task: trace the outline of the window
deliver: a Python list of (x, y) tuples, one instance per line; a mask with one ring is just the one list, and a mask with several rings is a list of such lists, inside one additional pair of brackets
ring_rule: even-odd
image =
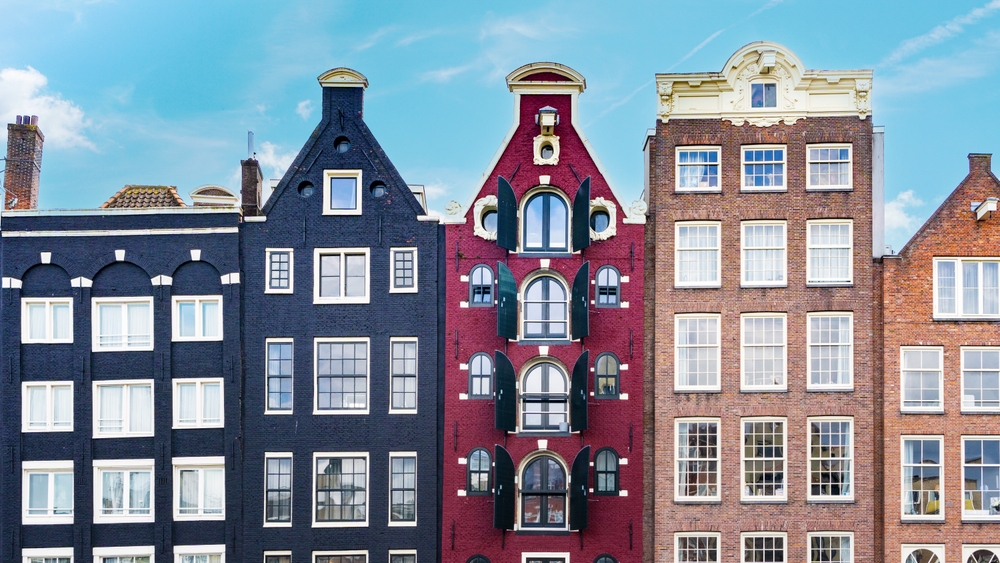
[(744, 314), (741, 319), (742, 327), (742, 391), (786, 391), (786, 316), (782, 314), (769, 314)]
[(595, 305), (598, 307), (620, 307), (621, 286), (620, 285), (621, 277), (617, 269), (611, 266), (603, 266), (597, 270), (596, 281), (596, 301)]
[(719, 563), (719, 552), (720, 534), (709, 532), (700, 532), (696, 533), (675, 533), (675, 545), (676, 563)]
[(613, 449), (606, 448), (600, 450), (596, 453), (594, 462), (595, 484), (595, 493), (599, 495), (618, 495), (620, 490), (619, 481), (619, 457)]
[(265, 505), (264, 526), (291, 526), (292, 490), (292, 453), (265, 453), (264, 457), (265, 467)]
[(677, 181), (676, 186), (676, 191), (707, 192), (717, 192), (721, 190), (719, 179), (719, 173), (720, 151), (719, 147), (676, 147), (676, 161), (677, 165), (676, 174)]
[(565, 529), (567, 524), (566, 515), (566, 503), (567, 483), (565, 470), (560, 463), (550, 456), (541, 456), (528, 463), (524, 470), (521, 482), (521, 524), (523, 528), (541, 527)]
[(787, 285), (786, 268), (786, 224), (782, 222), (742, 222), (742, 287), (770, 287)]
[(406, 412), (415, 413), (417, 409), (417, 339), (391, 339), (391, 397), (390, 412)]
[(368, 466), (368, 453), (362, 453), (315, 453), (314, 458), (315, 469), (314, 478), (314, 511), (313, 526), (368, 526), (367, 498)]
[(564, 285), (554, 277), (548, 276), (542, 276), (536, 278), (527, 285), (522, 302), (523, 326), (522, 339), (564, 339), (569, 337), (568, 328), (568, 295)]
[(807, 389), (814, 390), (853, 389), (853, 315), (849, 313), (825, 313), (811, 313), (807, 315), (808, 327), (807, 337), (808, 343), (808, 366), (809, 372)]
[(784, 501), (786, 497), (785, 482), (786, 442), (785, 419), (765, 419), (742, 419), (742, 447), (741, 459), (743, 466), (743, 482), (742, 501)]
[(620, 371), (620, 364), (616, 356), (611, 353), (603, 353), (597, 356), (595, 363), (595, 398), (604, 399), (618, 399), (620, 391), (619, 387)]
[(93, 548), (93, 559), (94, 563), (151, 563), (154, 558), (154, 546), (148, 546), (110, 547), (97, 548)]
[(225, 504), (225, 457), (211, 457), (173, 458), (174, 500), (174, 520), (223, 520)]
[(493, 399), (493, 394), (492, 376), (493, 372), (493, 360), (488, 354), (482, 353), (476, 353), (471, 359), (469, 365), (470, 380), (469, 387), (469, 397), (475, 399)]
[(389, 525), (416, 525), (416, 452), (398, 453), (393, 452), (389, 454), (390, 474), (390, 496)]
[(22, 490), (23, 524), (73, 524), (74, 511), (74, 484), (73, 461), (22, 461), (23, 479)]
[(809, 177), (808, 178), (807, 189), (816, 190), (836, 190), (852, 188), (852, 168), (851, 145), (809, 145), (807, 149)]
[(468, 559), (467, 563), (491, 563), (487, 557), (480, 555), (474, 555)]
[(64, 548), (44, 548), (22, 549), (21, 552), (23, 563), (72, 563), (74, 548), (70, 547)]
[(389, 550), (389, 563), (416, 563), (417, 559), (416, 551), (411, 550), (407, 551), (399, 550)]
[(609, 555), (600, 555), (595, 559), (595, 563), (618, 563), (616, 559)]
[(785, 147), (778, 145), (766, 145), (753, 147), (742, 147), (743, 176), (742, 191), (786, 191), (785, 168)]
[(676, 222), (675, 271), (675, 287), (719, 287), (721, 283), (720, 273), (721, 267), (720, 236), (719, 237), (720, 223), (712, 223)]
[(1000, 410), (1000, 348), (962, 348), (962, 411), (974, 411), (995, 412)]
[(720, 499), (719, 476), (719, 419), (677, 419), (675, 432), (677, 449), (676, 458), (677, 464), (675, 501), (712, 501)]
[(264, 563), (291, 563), (291, 558), (292, 554), (291, 551), (264, 551)]
[(153, 380), (115, 380), (94, 382), (94, 438), (113, 437), (152, 436), (154, 432), (154, 419), (152, 390)]
[(293, 408), (293, 378), (294, 370), (293, 355), (294, 343), (292, 339), (267, 339), (266, 344), (267, 363), (266, 372), (267, 395), (266, 414), (291, 413)]
[(523, 212), (523, 228), (522, 251), (568, 252), (568, 207), (564, 200), (557, 194), (550, 192), (541, 192), (527, 199)]
[(954, 258), (942, 259), (934, 258), (934, 279), (935, 317), (950, 318), (964, 317), (993, 318), (1000, 316), (1000, 261), (993, 259), (966, 260)]
[(341, 249), (322, 249), (316, 248), (314, 254), (314, 304), (333, 303), (369, 303), (369, 248)]
[(942, 519), (944, 515), (942, 461), (943, 437), (922, 437), (918, 436), (902, 438), (902, 518), (907, 519)]
[(808, 238), (807, 257), (807, 283), (811, 285), (836, 284), (844, 285), (853, 283), (852, 252), (852, 222), (841, 220), (807, 221)]
[(173, 341), (209, 341), (222, 339), (222, 319), (221, 296), (196, 297), (192, 296), (173, 296)]
[(766, 82), (764, 83), (757, 83), (751, 84), (751, 108), (773, 108), (777, 107), (777, 84), (772, 82)]
[(903, 563), (943, 563), (944, 559), (944, 545), (923, 545), (919, 546), (907, 545), (901, 545)]
[(324, 182), (326, 186), (323, 192), (324, 200), (323, 215), (361, 215), (362, 209), (361, 200), (362, 170), (324, 170)]
[(853, 478), (853, 418), (810, 418), (809, 423), (810, 440), (809, 451), (809, 475), (810, 487), (809, 496), (810, 500), (848, 501), (854, 499)]
[(601, 233), (608, 229), (610, 225), (611, 219), (609, 212), (605, 209), (595, 209), (590, 216), (590, 228), (596, 233)]
[(22, 384), (22, 432), (34, 432), (73, 431), (73, 382), (33, 382)]
[(93, 299), (93, 351), (153, 350), (153, 330), (152, 297), (139, 297), (137, 298), (124, 298), (116, 300)]
[(492, 270), (489, 266), (483, 265), (477, 265), (472, 270), (470, 276), (470, 295), (469, 299), (471, 307), (491, 307), (494, 305), (493, 292), (494, 279)]
[(913, 411), (924, 411), (939, 412), (943, 410), (942, 393), (942, 348), (902, 347), (901, 352), (901, 408), (902, 412)]
[(962, 549), (964, 563), (1000, 563), (1000, 544), (990, 545), (975, 545), (963, 544)]
[(675, 315), (675, 391), (720, 391), (720, 334), (719, 330), (721, 315)]
[(207, 428), (224, 426), (223, 413), (223, 382), (222, 378), (214, 379), (185, 379), (174, 379), (174, 428)]
[(841, 532), (816, 532), (808, 534), (810, 554), (809, 563), (853, 563), (853, 534)]
[(314, 552), (313, 563), (367, 563), (367, 551), (360, 551), (358, 552)]
[(391, 269), (390, 276), (391, 282), (390, 293), (417, 293), (417, 248), (398, 248), (391, 250)]
[(173, 550), (175, 558), (173, 563), (224, 563), (226, 546), (224, 544), (214, 545), (184, 546), (174, 545)]
[(368, 373), (369, 369), (368, 346), (368, 339), (358, 341), (347, 339), (315, 339), (316, 354), (316, 388), (314, 408), (314, 414), (368, 414)]
[(467, 487), (467, 495), (487, 495), (491, 494), (491, 457), (487, 450), (483, 448), (476, 448), (470, 454), (467, 463), (468, 482)]
[(94, 489), (94, 521), (98, 523), (154, 522), (152, 478), (154, 459), (130, 459), (128, 460), (97, 460), (93, 461), (95, 482)]
[(568, 431), (569, 392), (567, 379), (562, 370), (553, 364), (545, 362), (536, 364), (527, 371), (520, 390), (522, 416), (521, 421), (521, 431)]
[(963, 519), (972, 520), (1000, 520), (1000, 437), (984, 437), (982, 438), (963, 438)]
[(34, 343), (73, 343), (72, 298), (48, 299), (35, 299), (23, 298), (22, 303), (22, 325), (21, 342), (25, 344)]
[(265, 293), (292, 293), (294, 273), (293, 264), (293, 249), (287, 248), (277, 249), (279, 248), (269, 249), (265, 250), (266, 261), (267, 265), (267, 278), (266, 282)]
[(757, 532), (755, 533), (741, 533), (742, 553), (742, 563), (786, 563), (785, 547), (787, 534), (776, 532)]

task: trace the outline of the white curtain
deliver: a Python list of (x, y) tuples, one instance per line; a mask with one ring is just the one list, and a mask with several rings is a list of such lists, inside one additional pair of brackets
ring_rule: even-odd
[(123, 306), (115, 304), (104, 304), (98, 306), (99, 314), (99, 344), (103, 347), (121, 347), (123, 344)]
[(29, 475), (29, 487), (28, 514), (46, 514), (48, 510), (48, 490), (50, 473), (35, 473)]
[(178, 385), (179, 400), (178, 417), (178, 422), (189, 424), (193, 424), (197, 422), (197, 386), (193, 383), (184, 383)]
[(63, 303), (52, 305), (53, 335), (53, 339), (70, 339), (72, 336), (72, 322), (70, 314), (70, 305)]
[(192, 337), (196, 336), (195, 329), (195, 302), (177, 302), (178, 334), (181, 337)]
[(45, 428), (47, 425), (47, 403), (46, 399), (47, 391), (46, 387), (43, 386), (39, 387), (28, 387), (28, 426), (34, 428)]
[(198, 501), (198, 470), (180, 470), (180, 486), (179, 511), (183, 514), (193, 514), (197, 513)]
[(205, 481), (204, 494), (204, 505), (205, 513), (221, 513), (223, 509), (224, 497), (224, 473), (222, 469), (203, 469)]
[(122, 408), (123, 390), (122, 386), (118, 386), (104, 385), (99, 388), (99, 398), (100, 402), (99, 411), (99, 432), (120, 433), (123, 429), (123, 417)]
[(53, 421), (55, 427), (70, 427), (72, 424), (73, 410), (72, 398), (73, 399), (71, 387), (67, 385), (53, 386)]
[(983, 284), (983, 314), (996, 314), (1000, 313), (1000, 283), (1000, 272), (998, 272), (999, 263), (984, 262), (982, 266)]
[(201, 303), (202, 311), (202, 337), (217, 337), (221, 334), (219, 318), (219, 301), (206, 301)]
[(123, 472), (117, 471), (106, 471), (102, 473), (102, 514), (121, 514), (123, 507), (124, 493)]
[(132, 514), (149, 514), (150, 505), (151, 479), (150, 471), (136, 471), (130, 473), (129, 504), (128, 508)]
[(54, 514), (68, 515), (73, 513), (73, 487), (74, 473), (56, 473), (54, 476)]
[(27, 307), (28, 311), (29, 329), (29, 338), (32, 340), (44, 340), (46, 337), (46, 306), (43, 302), (38, 304), (29, 304)]
[(150, 305), (147, 303), (138, 303), (134, 304), (128, 304), (128, 346), (148, 346), (151, 341)]
[(130, 412), (129, 429), (132, 432), (149, 433), (152, 431), (152, 408), (151, 385), (133, 385), (129, 387), (129, 408)]
[(219, 383), (205, 383), (202, 388), (204, 405), (203, 408), (203, 422), (207, 424), (214, 423), (219, 423), (221, 420), (221, 411), (222, 401)]

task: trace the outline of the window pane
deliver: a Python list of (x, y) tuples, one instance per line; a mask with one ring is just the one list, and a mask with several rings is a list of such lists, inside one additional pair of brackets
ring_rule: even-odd
[(941, 407), (941, 379), (940, 354), (937, 350), (903, 350), (902, 388), (903, 400), (903, 407), (917, 409), (935, 409)]
[(679, 151), (677, 155), (678, 165), (678, 188), (697, 189), (705, 189), (709, 190), (718, 188), (719, 184), (718, 163), (718, 150), (713, 149), (709, 150)]
[(291, 342), (285, 343), (268, 343), (267, 348), (267, 376), (268, 410), (292, 410), (292, 399), (293, 367), (292, 352), (293, 346)]
[(45, 428), (48, 426), (47, 415), (47, 388), (43, 386), (28, 387), (28, 413), (29, 427), (34, 428)]
[(199, 501), (198, 497), (199, 481), (199, 471), (193, 469), (179, 470), (179, 513), (184, 514), (196, 514), (198, 511)]
[(949, 261), (942, 261), (937, 263), (938, 308), (939, 313), (956, 313), (955, 304), (955, 262)]
[(744, 421), (743, 426), (744, 431), (743, 450), (744, 476), (744, 497), (785, 497), (784, 480), (784, 460), (785, 456), (784, 433), (784, 421)]
[(129, 509), (132, 514), (150, 514), (151, 473), (148, 471), (132, 471), (130, 475), (129, 504)]
[(34, 515), (44, 515), (48, 513), (48, 491), (50, 474), (46, 473), (29, 474), (29, 488), (28, 513)]
[(1000, 350), (966, 350), (963, 352), (962, 405), (963, 409), (967, 408), (988, 409), (1000, 409)]
[(41, 303), (29, 304), (27, 308), (29, 327), (29, 338), (33, 340), (46, 340), (46, 304)]
[(777, 317), (743, 317), (743, 363), (744, 387), (785, 387), (785, 318)]
[(205, 514), (220, 514), (223, 512), (224, 500), (224, 473), (222, 469), (216, 469), (204, 469), (203, 472), (205, 481), (204, 498), (204, 509)]
[(203, 424), (218, 424), (221, 422), (222, 408), (221, 383), (204, 383), (202, 386), (203, 400), (204, 404), (203, 411)]
[(290, 286), (290, 252), (272, 252), (269, 256), (270, 261), (269, 266), (269, 287), (272, 289), (288, 289)]
[(316, 521), (364, 521), (366, 517), (366, 460), (362, 458), (317, 458), (316, 493)]
[(683, 387), (717, 387), (719, 383), (719, 343), (717, 318), (679, 318), (677, 322), (678, 327), (675, 335), (677, 350), (677, 385)]
[(99, 327), (99, 343), (101, 347), (121, 347), (124, 342), (124, 332), (123, 320), (124, 306), (113, 304), (103, 304), (98, 305)]
[(202, 311), (202, 336), (208, 338), (217, 337), (221, 336), (219, 312), (219, 301), (212, 301), (205, 301), (201, 303)]
[(392, 349), (391, 401), (393, 409), (416, 409), (417, 405), (416, 401), (417, 395), (416, 351), (417, 347), (416, 342), (393, 342)]
[(366, 293), (366, 257), (363, 255), (346, 255), (346, 261), (347, 271), (345, 296), (350, 297), (363, 297)]
[(718, 465), (719, 459), (718, 436), (718, 423), (709, 421), (700, 421), (696, 422), (679, 422), (677, 428), (677, 497), (718, 497)]
[(410, 288), (414, 287), (414, 251), (393, 251), (393, 258), (394, 259), (393, 270), (394, 278), (393, 283), (395, 288)]
[(182, 337), (195, 337), (195, 302), (178, 302), (178, 334)]
[(151, 433), (153, 421), (152, 404), (152, 390), (150, 385), (129, 385), (129, 391), (130, 431), (137, 433)]
[(101, 513), (109, 515), (112, 514), (122, 514), (124, 506), (124, 476), (122, 471), (102, 471), (102, 502)]
[(357, 193), (357, 178), (351, 177), (334, 177), (330, 179), (330, 209), (335, 210), (350, 210), (357, 209), (357, 203), (356, 199)]
[(568, 246), (568, 229), (567, 218), (568, 212), (565, 204), (558, 196), (548, 195), (549, 205), (549, 247), (555, 250), (565, 250)]
[(138, 303), (134, 304), (128, 304), (127, 308), (128, 312), (128, 343), (129, 347), (142, 347), (149, 346), (151, 342), (151, 334), (150, 307), (149, 303)]
[(177, 385), (179, 397), (178, 422), (182, 424), (197, 424), (197, 384), (193, 383), (183, 383)]
[(339, 297), (341, 289), (341, 274), (340, 270), (341, 264), (341, 255), (320, 255), (320, 286), (319, 295), (322, 297)]
[(106, 433), (118, 433), (122, 432), (124, 428), (123, 411), (123, 397), (124, 387), (117, 385), (103, 385), (98, 387), (100, 404), (99, 407), (99, 432)]
[(978, 273), (980, 264), (976, 262), (964, 262), (962, 266), (963, 296), (962, 294), (963, 310), (963, 314), (979, 314), (979, 284)]
[(74, 475), (71, 473), (56, 473), (54, 476), (54, 502), (53, 513), (59, 515), (68, 515), (73, 513), (73, 483)]
[(718, 283), (719, 278), (718, 260), (719, 256), (718, 225), (700, 225), (698, 226), (679, 226), (677, 230), (678, 234), (677, 243), (677, 281), (682, 284), (711, 284)]
[(678, 563), (719, 563), (718, 550), (718, 537), (714, 536), (682, 536), (677, 538), (677, 559)]
[(809, 452), (811, 496), (838, 497), (853, 497), (853, 480), (852, 421), (810, 421), (810, 448)]
[(73, 420), (73, 399), (71, 386), (65, 385), (52, 386), (53, 398), (53, 426), (57, 428), (67, 428), (72, 426)]
[(940, 515), (942, 507), (941, 502), (941, 471), (940, 442), (935, 439), (922, 440), (913, 439), (903, 441), (903, 452), (902, 507), (904, 515)]
[(744, 225), (743, 252), (743, 284), (748, 285), (772, 285), (785, 283), (785, 226), (781, 224), (766, 225), (760, 224)]
[(322, 410), (349, 409), (366, 409), (368, 404), (367, 392), (367, 344), (363, 342), (324, 342), (317, 345), (317, 409)]

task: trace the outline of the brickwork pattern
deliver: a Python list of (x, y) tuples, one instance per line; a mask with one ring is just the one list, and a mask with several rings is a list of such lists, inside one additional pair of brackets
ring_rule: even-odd
[(2, 206), (6, 209), (13, 198), (17, 198), (17, 203), (9, 208), (14, 209), (36, 209), (38, 204), (39, 185), (43, 148), (44, 136), (37, 125), (25, 124), (7, 124), (8, 142), (4, 186), (7, 192), (6, 199)]

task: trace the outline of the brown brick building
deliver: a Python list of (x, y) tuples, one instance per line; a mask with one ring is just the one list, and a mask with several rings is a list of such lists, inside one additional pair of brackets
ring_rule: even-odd
[(644, 560), (667, 563), (839, 561), (869, 563), (879, 554), (876, 390), (881, 351), (876, 341), (873, 256), (879, 257), (881, 225), (881, 178), (880, 169), (881, 133), (872, 127), (870, 109), (871, 71), (811, 71), (782, 45), (761, 42), (740, 48), (718, 73), (658, 75), (659, 119), (647, 142), (649, 223), (646, 232), (646, 410)]

